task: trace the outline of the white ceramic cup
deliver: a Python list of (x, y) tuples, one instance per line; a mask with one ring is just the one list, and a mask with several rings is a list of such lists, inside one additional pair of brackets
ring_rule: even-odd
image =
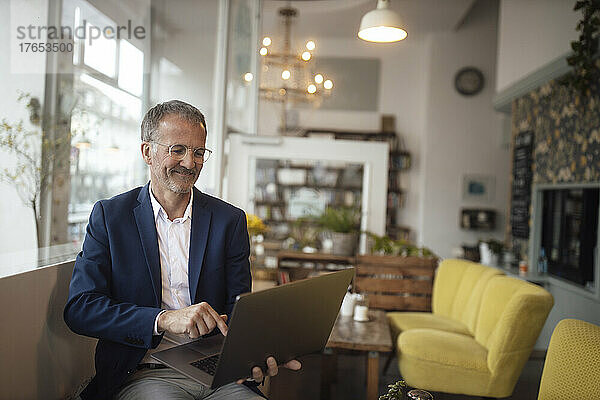
[(368, 321), (368, 306), (364, 305), (356, 305), (354, 309), (354, 320), (359, 321)]

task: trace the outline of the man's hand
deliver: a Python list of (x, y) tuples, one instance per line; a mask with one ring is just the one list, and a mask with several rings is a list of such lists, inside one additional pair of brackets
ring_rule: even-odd
[[(268, 368), (266, 376), (274, 376), (278, 374), (278, 365), (274, 357), (271, 356), (267, 358), (266, 363)], [(251, 378), (257, 382), (261, 382), (265, 376), (262, 370), (257, 366), (253, 367), (251, 372), (252, 374)], [(301, 369), (301, 363), (297, 360), (291, 360), (281, 366), (283, 367), (292, 370), (296, 371)], [(243, 383), (246, 379), (241, 379), (236, 382), (239, 384)]]
[(166, 311), (159, 316), (157, 323), (157, 328), (159, 332), (166, 331), (175, 334), (186, 334), (191, 338), (196, 338), (209, 333), (216, 327), (226, 336), (228, 328), (226, 324), (227, 316), (218, 314), (207, 302), (201, 303), (192, 305), (188, 307), (177, 310), (170, 310)]

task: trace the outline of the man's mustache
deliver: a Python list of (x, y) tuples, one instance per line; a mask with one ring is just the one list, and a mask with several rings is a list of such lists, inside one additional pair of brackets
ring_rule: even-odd
[(188, 169), (184, 167), (177, 167), (169, 170), (169, 172), (170, 174), (175, 173), (179, 173), (181, 174), (194, 176), (195, 175), (199, 172), (198, 171), (196, 168), (192, 169)]

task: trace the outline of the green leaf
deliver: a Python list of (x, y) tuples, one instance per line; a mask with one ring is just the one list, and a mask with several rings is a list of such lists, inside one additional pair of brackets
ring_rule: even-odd
[(335, 232), (348, 233), (358, 231), (358, 227), (360, 222), (360, 213), (356, 208), (350, 207), (341, 207), (337, 208), (331, 207), (327, 207), (323, 214), (317, 219), (322, 228)]

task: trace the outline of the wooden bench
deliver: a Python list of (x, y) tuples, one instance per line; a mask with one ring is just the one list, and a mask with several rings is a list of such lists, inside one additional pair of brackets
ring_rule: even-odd
[(369, 307), (375, 309), (409, 311), (431, 311), (431, 298), (434, 273), (439, 260), (435, 258), (365, 255), (356, 257), (356, 274), (354, 282), (355, 292), (366, 293), (369, 299)]

